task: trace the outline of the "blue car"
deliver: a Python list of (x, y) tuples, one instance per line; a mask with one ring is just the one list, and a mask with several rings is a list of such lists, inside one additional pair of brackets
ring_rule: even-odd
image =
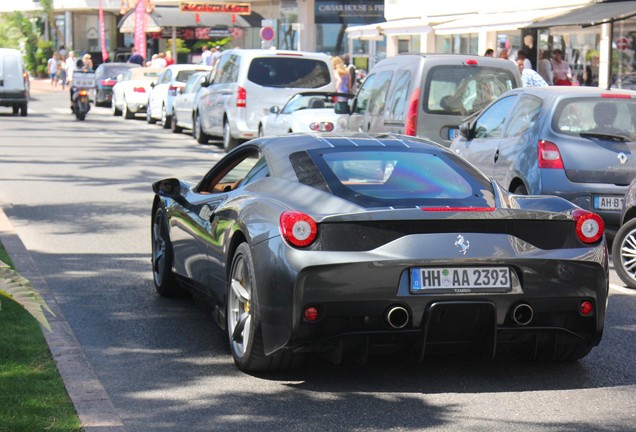
[(509, 191), (518, 194), (558, 195), (585, 209), (599, 214), (605, 222), (607, 232), (610, 236), (618, 229), (624, 196), (629, 184), (636, 176), (636, 92), (627, 90), (606, 90), (588, 87), (554, 87), (519, 88), (505, 93), (480, 113), (461, 124), (459, 134), (453, 141), (450, 148), (493, 178)]

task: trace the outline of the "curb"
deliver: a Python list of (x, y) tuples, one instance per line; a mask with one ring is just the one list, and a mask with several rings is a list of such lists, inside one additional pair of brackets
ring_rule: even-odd
[(43, 297), (54, 313), (55, 317), (47, 316), (52, 329), (51, 333), (42, 327), (42, 331), (69, 395), (78, 415), (84, 432), (126, 432), (122, 422), (105, 389), (87, 359), (80, 345), (57, 303), (54, 295), (49, 288), (37, 265), (15, 231), (4, 211), (0, 207), (0, 240), (11, 258), (17, 271), (24, 277), (30, 281), (32, 285)]

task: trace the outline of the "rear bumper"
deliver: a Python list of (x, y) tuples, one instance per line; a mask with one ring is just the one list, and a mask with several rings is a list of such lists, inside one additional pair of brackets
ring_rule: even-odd
[[(269, 254), (261, 249), (254, 253), (255, 270), (261, 277), (258, 289), (258, 300), (261, 310), (264, 346), (267, 354), (282, 348), (319, 352), (327, 344), (331, 349), (348, 340), (374, 345), (386, 343), (387, 338), (397, 344), (422, 344), (447, 348), (462, 345), (465, 338), (472, 345), (476, 339), (488, 341), (490, 357), (506, 339), (523, 341), (546, 334), (560, 334), (579, 339), (592, 346), (599, 342), (603, 332), (609, 284), (606, 242), (601, 242), (594, 248), (543, 250), (531, 247), (511, 235), (470, 235), (473, 255), (464, 259), (459, 258), (452, 241), (456, 235), (417, 235), (405, 237), (375, 250), (360, 252), (339, 252), (299, 251), (282, 244), (269, 244), (269, 250), (287, 249), (285, 260), (261, 260)], [(502, 293), (456, 292), (439, 294), (416, 293), (410, 290), (410, 268), (430, 266), (449, 266), (449, 262), (454, 266), (508, 266), (512, 271), (512, 290)], [(510, 315), (518, 304), (530, 305), (534, 316), (528, 323), (516, 324)], [(396, 325), (387, 317), (393, 308), (402, 308), (406, 317), (403, 325)], [(580, 315), (579, 310), (582, 301), (589, 301), (595, 308), (591, 316)], [(309, 323), (304, 317), (304, 310), (313, 306), (318, 312), (318, 320)]]
[(0, 106), (14, 106), (12, 105), (27, 103), (28, 99), (27, 93), (23, 90), (21, 91), (0, 91)]

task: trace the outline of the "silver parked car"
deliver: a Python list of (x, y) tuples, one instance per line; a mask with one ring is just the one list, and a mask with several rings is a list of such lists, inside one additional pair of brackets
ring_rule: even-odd
[(193, 130), (193, 121), (197, 98), (198, 93), (201, 88), (201, 84), (205, 79), (207, 73), (203, 72), (197, 72), (190, 77), (185, 86), (176, 97), (173, 106), (173, 115), (171, 124), (173, 133), (180, 133), (184, 128)]
[(513, 90), (504, 94), (479, 114), (461, 124), (459, 134), (452, 143), (451, 149), (471, 162), (510, 191), (519, 194), (547, 194), (560, 196), (583, 208), (598, 213), (603, 219), (610, 234), (618, 228), (624, 196), (628, 185), (636, 176), (636, 92), (625, 90), (606, 90), (588, 87), (533, 87)]

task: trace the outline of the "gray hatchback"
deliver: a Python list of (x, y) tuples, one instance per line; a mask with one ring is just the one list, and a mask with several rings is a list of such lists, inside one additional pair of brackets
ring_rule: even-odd
[(583, 208), (598, 213), (606, 223), (608, 233), (614, 233), (619, 225), (623, 200), (627, 187), (636, 176), (636, 92), (625, 90), (608, 90), (586, 87), (532, 87), (512, 90), (502, 95), (480, 113), (461, 124), (459, 134), (451, 144), (451, 149), (475, 165), (510, 191), (520, 194), (536, 194), (560, 196)]

